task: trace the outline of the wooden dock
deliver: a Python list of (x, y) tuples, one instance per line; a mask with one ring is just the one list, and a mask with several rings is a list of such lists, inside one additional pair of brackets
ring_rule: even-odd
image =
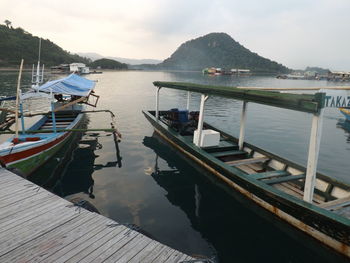
[(86, 210), (73, 204), (22, 178), (0, 167), (0, 262), (184, 262), (202, 262), (151, 239), (127, 226), (116, 222), (101, 215)]

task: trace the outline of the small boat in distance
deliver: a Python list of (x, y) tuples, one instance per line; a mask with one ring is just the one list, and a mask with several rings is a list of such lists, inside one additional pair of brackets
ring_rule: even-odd
[(81, 77), (72, 73), (67, 77), (61, 79), (50, 81), (41, 86), (35, 86), (33, 90), (20, 96), (21, 105), (25, 99), (36, 97), (45, 97), (51, 99), (51, 111), (43, 114), (41, 118), (29, 128), (25, 129), (24, 121), (25, 113), (21, 111), (22, 132), (17, 136), (13, 136), (6, 141), (0, 144), (0, 161), (3, 166), (9, 169), (15, 169), (21, 176), (28, 176), (57, 152), (62, 147), (72, 134), (72, 130), (79, 128), (83, 118), (83, 114), (84, 104), (96, 106), (97, 100), (95, 104), (89, 103), (89, 96), (99, 97), (92, 92), (95, 86), (95, 82)]
[(339, 108), (340, 112), (344, 115), (347, 121), (350, 121), (350, 108)]
[[(209, 171), (216, 178), (225, 185), (224, 189), (228, 189), (241, 194), (290, 224), (347, 257), (350, 257), (350, 185), (317, 172), (317, 163), (319, 150), (322, 118), (325, 105), (326, 93), (320, 92), (313, 94), (297, 94), (219, 86), (199, 85), (201, 84), (156, 81), (152, 84), (157, 87), (156, 96), (156, 111), (143, 111), (144, 115), (154, 127), (156, 132), (164, 139), (186, 156)], [(244, 140), (247, 106), (250, 102), (313, 114), (307, 168), (253, 145)], [(241, 124), (239, 137), (237, 138), (209, 124), (204, 122), (204, 110), (205, 102), (211, 96), (219, 96), (243, 101), (241, 116)], [(188, 91), (187, 110), (159, 110), (159, 93), (161, 88), (168, 88)], [(201, 93), (200, 111), (189, 112), (189, 104), (190, 92)]]

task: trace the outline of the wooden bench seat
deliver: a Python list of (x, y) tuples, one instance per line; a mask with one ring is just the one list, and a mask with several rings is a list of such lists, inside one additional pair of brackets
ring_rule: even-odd
[(262, 179), (269, 179), (275, 177), (279, 177), (286, 176), (290, 175), (290, 173), (284, 170), (274, 170), (276, 171), (271, 171), (260, 173), (251, 174), (250, 176), (254, 178), (255, 179), (261, 180)]
[(215, 157), (223, 157), (227, 156), (240, 155), (247, 154), (247, 152), (238, 150), (233, 150), (231, 151), (215, 152), (214, 151), (211, 155)]
[(292, 175), (286, 176), (270, 179), (269, 179), (262, 181), (269, 185), (282, 183), (292, 181), (301, 179), (305, 178), (305, 174), (301, 174), (299, 175)]
[(347, 197), (338, 199), (332, 201), (326, 202), (321, 205), (319, 205), (319, 207), (324, 208), (329, 210), (333, 210), (338, 208), (342, 208), (344, 206), (350, 205), (350, 196)]
[(257, 163), (262, 162), (268, 161), (271, 158), (265, 157), (257, 157), (255, 158), (250, 158), (238, 160), (233, 161), (229, 161), (225, 162), (227, 164), (231, 166), (237, 166), (245, 164)]

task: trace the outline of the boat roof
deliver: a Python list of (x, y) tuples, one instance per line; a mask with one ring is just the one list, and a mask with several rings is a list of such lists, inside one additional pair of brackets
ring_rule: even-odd
[(88, 96), (95, 86), (95, 82), (79, 76), (75, 74), (72, 74), (67, 77), (63, 78), (57, 80), (49, 81), (38, 88), (38, 91), (43, 92), (49, 93), (70, 95), (81, 96), (83, 97)]
[(245, 88), (245, 89), (234, 87), (205, 85), (201, 84), (178, 82), (170, 82), (157, 81), (153, 82), (154, 86), (159, 87), (169, 88), (182, 90), (204, 94), (224, 97), (267, 105), (311, 113), (319, 113), (324, 106), (325, 97), (325, 93), (305, 94), (296, 94), (274, 91), (269, 91)]

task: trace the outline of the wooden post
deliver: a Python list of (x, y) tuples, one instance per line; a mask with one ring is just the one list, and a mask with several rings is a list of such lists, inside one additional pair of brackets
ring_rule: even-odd
[(23, 66), (23, 60), (24, 62), (23, 58), (21, 61), (19, 73), (17, 85), (16, 100), (15, 120), (15, 138), (18, 138), (18, 121), (19, 103), (19, 99), (20, 85), (22, 72)]
[(20, 103), (20, 107), (21, 119), (22, 130), (22, 134), (25, 134), (25, 129), (24, 116), (23, 105), (24, 104)]
[(239, 150), (243, 150), (243, 146), (245, 133), (246, 120), (247, 102), (245, 101), (243, 101), (241, 116), (240, 127), (240, 132), (238, 146), (239, 146)]
[(304, 193), (303, 200), (307, 202), (312, 203), (313, 199), (314, 189), (316, 181), (317, 164), (318, 160), (320, 144), (321, 139), (322, 129), (323, 115), (324, 109), (321, 109), (321, 112), (318, 114), (314, 114), (312, 119), (312, 123), (310, 139), (308, 158), (306, 176), (305, 180)]
[(195, 143), (199, 148), (200, 146), (200, 145), (202, 134), (204, 118), (204, 106), (205, 102), (208, 98), (208, 96), (203, 94), (201, 96), (200, 110), (198, 123), (197, 130), (198, 135), (197, 137), (197, 141)]
[(159, 118), (159, 92), (161, 88), (162, 87), (157, 87), (156, 96), (156, 119), (158, 122)]
[(189, 90), (187, 93), (187, 103), (186, 108), (189, 112), (190, 104), (190, 97), (191, 95)]

